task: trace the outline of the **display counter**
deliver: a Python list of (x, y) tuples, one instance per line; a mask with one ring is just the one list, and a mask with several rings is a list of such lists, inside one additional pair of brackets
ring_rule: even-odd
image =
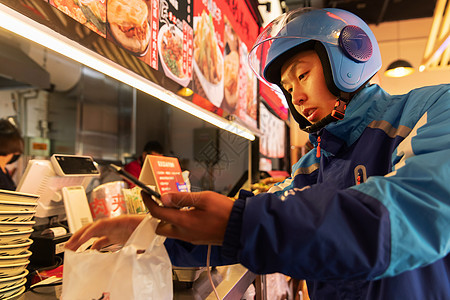
[[(255, 279), (256, 275), (237, 263), (236, 265), (222, 266), (212, 268), (211, 275), (220, 299), (240, 299), (245, 292)], [(173, 299), (217, 299), (209, 281), (206, 269), (193, 283), (174, 281), (174, 295)], [(43, 287), (27, 292), (17, 299), (19, 300), (48, 300), (59, 299), (61, 292), (61, 285), (54, 287)]]

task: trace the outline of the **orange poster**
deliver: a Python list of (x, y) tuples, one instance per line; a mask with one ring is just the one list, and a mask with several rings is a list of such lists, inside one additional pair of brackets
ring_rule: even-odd
[(173, 157), (147, 155), (139, 179), (144, 183), (148, 185), (152, 185), (156, 187), (156, 189), (161, 195), (170, 192), (187, 192), (188, 190), (185, 182), (184, 181), (178, 159)]

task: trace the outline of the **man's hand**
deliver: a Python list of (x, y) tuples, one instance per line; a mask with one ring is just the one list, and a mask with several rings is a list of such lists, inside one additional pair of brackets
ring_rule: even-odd
[(112, 244), (124, 245), (128, 239), (140, 223), (145, 217), (145, 215), (124, 215), (115, 218), (107, 219), (107, 218), (99, 220), (93, 223), (86, 225), (79, 230), (69, 239), (65, 245), (65, 248), (75, 251), (83, 244), (92, 238), (96, 237), (98, 238), (91, 247), (91, 249), (99, 249)]
[(157, 234), (186, 241), (195, 244), (210, 244), (221, 245), (223, 241), (228, 221), (234, 201), (225, 196), (214, 192), (206, 191), (207, 192), (187, 193), (179, 192), (166, 194), (161, 197), (164, 207), (160, 206), (153, 201), (149, 195), (142, 193), (143, 200), (153, 217), (160, 219), (161, 221), (156, 230)]

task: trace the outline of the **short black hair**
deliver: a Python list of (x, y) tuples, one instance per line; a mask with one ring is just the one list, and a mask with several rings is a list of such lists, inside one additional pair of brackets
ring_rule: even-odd
[(23, 153), (24, 147), (24, 141), (18, 128), (6, 119), (0, 119), (0, 155), (3, 156), (14, 153)]
[(146, 143), (144, 147), (143, 152), (150, 153), (155, 152), (159, 154), (163, 154), (163, 148), (159, 142), (155, 141), (150, 141)]
[(273, 60), (263, 73), (267, 81), (276, 84), (281, 87), (280, 80), (281, 82), (281, 69), (284, 63), (290, 58), (301, 52), (304, 52), (310, 50), (314, 50), (317, 54), (321, 62), (326, 84), (328, 89), (333, 95), (338, 96), (341, 94), (334, 82), (330, 62), (325, 48), (321, 42), (314, 40), (309, 40), (290, 49), (279, 56)]

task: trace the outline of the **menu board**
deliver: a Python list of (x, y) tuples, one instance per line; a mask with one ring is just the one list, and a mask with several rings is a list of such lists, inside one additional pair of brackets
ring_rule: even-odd
[(258, 83), (256, 77), (249, 67), (247, 59), (248, 53), (256, 39), (259, 32), (259, 28), (256, 22), (254, 22), (249, 9), (244, 1), (236, 0), (222, 0), (219, 6), (224, 17), (225, 30), (224, 31), (224, 63), (225, 69), (224, 94), (224, 99), (221, 106), (227, 113), (235, 115), (245, 123), (254, 127), (257, 127), (257, 91)]
[(156, 35), (158, 31), (158, 1), (152, 0), (107, 0), (107, 38), (126, 50), (131, 54), (136, 56), (154, 68), (158, 69), (157, 60)]
[(45, 12), (45, 20), (40, 19), (52, 28), (79, 42), (83, 45), (151, 80), (166, 89), (176, 92), (187, 86), (194, 91), (194, 96), (185, 96), (196, 104), (217, 114), (226, 117), (232, 114), (248, 124), (256, 127), (257, 111), (257, 81), (247, 64), (247, 56), (259, 32), (259, 28), (245, 1), (237, 0), (50, 0), (41, 2), (46, 2), (96, 33), (103, 41), (96, 39), (70, 22), (61, 18), (61, 14), (56, 14), (45, 7), (36, 7), (36, 1), (25, 0), (29, 5), (20, 6), (9, 0), (0, 0), (8, 3), (17, 10), (23, 10), (28, 7), (37, 11)]
[(247, 46), (242, 41), (240, 44), (240, 63), (239, 72), (238, 91), (239, 99), (236, 113), (238, 117), (246, 123), (255, 127), (256, 127), (257, 107), (257, 80), (255, 75), (252, 71), (250, 67), (247, 62), (248, 53)]
[(285, 146), (286, 140), (285, 138), (286, 130), (284, 121), (281, 120), (275, 116), (261, 103), (260, 106), (260, 130), (263, 134), (260, 140), (260, 152), (265, 156), (272, 158), (281, 158), (285, 156)]
[(238, 87), (239, 71), (241, 62), (240, 57), (239, 48), (240, 40), (227, 16), (224, 16), (224, 88), (224, 98), (222, 104), (223, 109), (230, 113), (234, 113), (236, 109), (239, 98)]
[(80, 23), (86, 26), (103, 37), (106, 37), (106, 0), (49, 0), (50, 4), (60, 10), (74, 19)]
[(49, 0), (50, 4), (103, 37), (115, 43), (132, 55), (136, 56), (155, 69), (158, 69), (158, 60), (157, 37), (159, 26), (159, 0)]
[(224, 25), (222, 12), (214, 0), (207, 1), (203, 0), (194, 0), (194, 51), (193, 55), (194, 77), (194, 84), (193, 89), (195, 93), (207, 99), (216, 107), (220, 107), (224, 96), (224, 80), (223, 37)]

